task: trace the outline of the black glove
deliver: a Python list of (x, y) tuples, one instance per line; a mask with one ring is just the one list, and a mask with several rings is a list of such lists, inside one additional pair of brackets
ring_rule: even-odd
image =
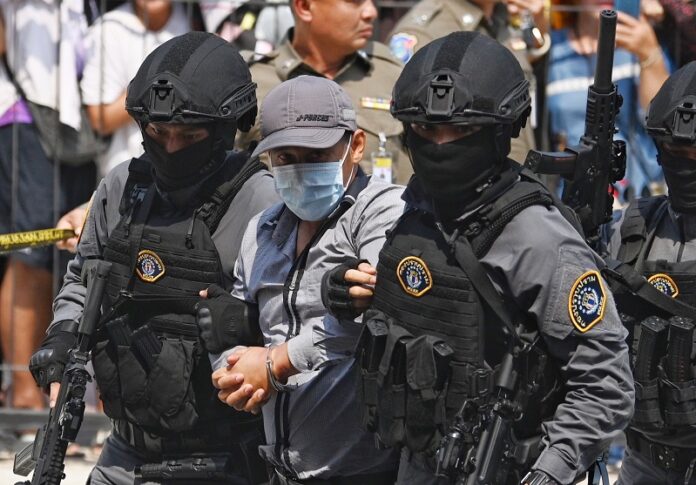
[(42, 388), (47, 393), (51, 383), (61, 381), (65, 366), (69, 358), (68, 351), (76, 346), (77, 339), (76, 335), (71, 332), (59, 330), (54, 330), (47, 335), (38, 351), (31, 356), (29, 368), (38, 386)]
[(362, 313), (354, 308), (352, 300), (349, 294), (349, 289), (353, 285), (345, 281), (345, 275), (348, 270), (353, 269), (357, 269), (360, 263), (368, 261), (355, 258), (346, 258), (343, 263), (328, 271), (324, 275), (322, 279), (321, 296), (322, 302), (326, 308), (332, 315), (341, 320), (352, 320)]
[(230, 295), (230, 293), (219, 286), (213, 285), (208, 288), (208, 298), (196, 304), (196, 316), (202, 340), (208, 352), (216, 354), (242, 343), (238, 330), (240, 326), (248, 325), (249, 313), (246, 303)]
[(550, 477), (545, 473), (541, 471), (537, 470), (528, 473), (522, 480), (521, 485), (560, 485), (555, 480)]

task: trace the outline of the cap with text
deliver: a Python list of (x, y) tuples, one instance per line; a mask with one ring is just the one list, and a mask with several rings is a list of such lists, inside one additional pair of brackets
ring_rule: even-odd
[(354, 132), (357, 128), (355, 111), (349, 95), (335, 82), (325, 78), (305, 75), (285, 81), (270, 91), (263, 101), (260, 118), (262, 139), (252, 154), (252, 158), (264, 152), (278, 147), (289, 146), (322, 149), (331, 147), (338, 143), (347, 131)]

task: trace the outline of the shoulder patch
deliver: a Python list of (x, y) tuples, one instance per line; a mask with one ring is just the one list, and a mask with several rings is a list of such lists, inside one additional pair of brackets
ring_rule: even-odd
[(408, 256), (399, 263), (396, 271), (398, 279), (404, 291), (410, 295), (416, 297), (420, 297), (429, 291), (432, 287), (432, 276), (425, 262), (420, 258), (413, 256)]
[(165, 266), (161, 259), (155, 252), (148, 250), (141, 250), (138, 254), (136, 264), (136, 273), (141, 280), (148, 283), (153, 283), (160, 279), (165, 273)]
[(570, 318), (577, 330), (583, 333), (588, 331), (603, 318), (606, 302), (606, 297), (600, 274), (595, 270), (591, 270), (580, 276), (574, 283), (571, 289), (568, 300), (568, 308)]
[(648, 282), (650, 283), (659, 291), (670, 297), (674, 298), (679, 295), (679, 289), (675, 281), (671, 277), (666, 274), (662, 273), (658, 273), (653, 275), (648, 278)]
[(389, 46), (393, 55), (404, 63), (408, 62), (415, 52), (415, 47), (418, 42), (418, 38), (414, 35), (403, 32), (400, 32), (393, 35), (390, 40)]

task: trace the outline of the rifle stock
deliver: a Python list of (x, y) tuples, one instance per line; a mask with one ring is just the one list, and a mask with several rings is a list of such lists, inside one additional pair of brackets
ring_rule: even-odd
[(503, 359), (498, 379), (496, 383), (497, 397), (489, 416), (488, 424), (483, 431), (476, 451), (475, 472), (470, 474), (467, 478), (465, 485), (489, 485), (497, 482), (495, 477), (504, 469), (505, 455), (512, 443), (511, 437), (512, 425), (520, 409), (513, 400), (517, 379), (517, 375), (514, 365), (515, 361), (512, 354), (508, 352)]
[(59, 394), (54, 407), (50, 410), (48, 422), (38, 431), (34, 442), (16, 455), (13, 469), (14, 473), (25, 476), (34, 471), (31, 481), (18, 482), (18, 485), (59, 485), (64, 478), (64, 460), (68, 444), (76, 439), (83, 419), (85, 407), (84, 400), (87, 383), (92, 380), (86, 368), (89, 357), (91, 336), (99, 318), (101, 303), (111, 264), (100, 260), (94, 266), (84, 268), (92, 272), (88, 277), (88, 286), (83, 315), (79, 326), (77, 344), (69, 353), (69, 362), (62, 377)]

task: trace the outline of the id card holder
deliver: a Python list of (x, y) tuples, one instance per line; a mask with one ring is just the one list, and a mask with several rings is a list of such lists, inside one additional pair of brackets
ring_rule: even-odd
[(386, 137), (383, 133), (379, 133), (379, 146), (378, 151), (371, 153), (372, 177), (387, 183), (393, 183), (393, 156), (392, 152), (386, 150)]

